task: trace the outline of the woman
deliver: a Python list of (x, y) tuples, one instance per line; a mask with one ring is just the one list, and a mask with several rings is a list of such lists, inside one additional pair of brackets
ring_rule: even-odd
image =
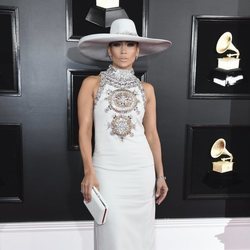
[[(169, 47), (172, 43), (166, 40), (146, 38), (138, 36), (133, 22), (129, 19), (118, 19), (111, 24), (110, 34), (97, 34), (84, 37), (79, 41), (80, 52), (93, 59), (113, 61), (107, 70), (102, 72), (97, 76), (90, 76), (83, 81), (78, 98), (79, 144), (84, 166), (84, 177), (81, 184), (81, 188), (84, 198), (88, 203), (91, 199), (91, 190), (93, 186), (98, 188), (109, 206), (109, 213), (105, 225), (95, 225), (95, 250), (154, 250), (154, 233), (155, 201), (159, 206), (167, 195), (168, 189), (165, 178), (161, 156), (161, 147), (156, 126), (156, 101), (153, 86), (148, 83), (142, 82), (134, 75), (133, 64), (137, 57), (159, 52)], [(95, 141), (94, 152), (92, 157), (92, 129), (93, 123), (95, 130)]]

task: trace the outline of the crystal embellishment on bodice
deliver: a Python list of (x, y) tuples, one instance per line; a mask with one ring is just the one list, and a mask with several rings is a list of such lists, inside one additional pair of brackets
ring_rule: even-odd
[[(97, 103), (101, 96), (105, 88), (106, 97), (104, 98), (107, 102), (107, 107), (105, 108), (105, 112), (113, 112), (112, 120), (108, 124), (108, 129), (111, 129), (110, 134), (118, 136), (122, 141), (127, 136), (133, 136), (133, 130), (135, 129), (135, 125), (133, 122), (133, 113), (139, 114), (138, 104), (140, 101), (137, 96), (140, 92), (145, 106), (145, 98), (144, 91), (142, 85), (140, 81), (134, 74), (133, 69), (129, 70), (124, 70), (115, 68), (110, 65), (107, 71), (101, 72), (101, 81), (100, 86), (98, 90), (96, 98), (95, 103)], [(107, 88), (104, 87), (107, 85)]]
[(132, 119), (131, 116), (119, 115), (114, 115), (112, 120), (110, 124), (108, 124), (108, 127), (111, 128), (111, 135), (115, 135), (119, 136), (122, 141), (127, 135), (133, 136), (132, 129), (135, 129), (135, 125), (132, 123)]
[(137, 104), (139, 101), (136, 97), (136, 92), (131, 92), (130, 90), (121, 88), (123, 89), (119, 89), (112, 91), (108, 92), (108, 96), (106, 99), (109, 101), (109, 105), (107, 109), (105, 110), (107, 111), (111, 109), (119, 113), (125, 113), (129, 112), (133, 110), (137, 110)]

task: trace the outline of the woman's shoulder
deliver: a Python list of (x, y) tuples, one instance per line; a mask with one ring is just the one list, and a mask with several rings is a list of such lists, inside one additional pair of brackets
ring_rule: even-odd
[(82, 81), (81, 87), (79, 93), (81, 97), (81, 94), (88, 93), (92, 95), (93, 95), (94, 91), (95, 93), (97, 88), (98, 89), (100, 81), (100, 76), (98, 75), (91, 75), (87, 77)]
[(155, 98), (155, 95), (154, 88), (152, 84), (147, 82), (142, 82), (143, 87), (145, 94), (147, 102), (150, 101), (150, 100)]
[(143, 86), (146, 88), (153, 88), (153, 85), (151, 83), (142, 81)]
[(81, 88), (88, 89), (93, 89), (99, 86), (100, 80), (100, 76), (98, 75), (91, 75), (87, 77), (83, 80)]
[(150, 93), (153, 92), (154, 92), (154, 88), (152, 84), (147, 82), (142, 81), (142, 84), (145, 91)]
[(87, 76), (83, 81), (83, 84), (88, 85), (92, 85), (100, 82), (100, 75), (89, 75), (91, 76)]

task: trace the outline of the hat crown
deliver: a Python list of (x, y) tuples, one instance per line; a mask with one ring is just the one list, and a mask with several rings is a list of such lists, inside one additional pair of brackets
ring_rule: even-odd
[(112, 22), (110, 30), (110, 34), (122, 34), (127, 35), (138, 36), (136, 28), (134, 22), (130, 19), (116, 19), (116, 20)]

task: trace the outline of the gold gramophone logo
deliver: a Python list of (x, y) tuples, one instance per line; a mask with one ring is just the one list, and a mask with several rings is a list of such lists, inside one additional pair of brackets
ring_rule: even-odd
[[(233, 45), (232, 40), (233, 40), (231, 32), (226, 32), (222, 34), (218, 40), (216, 46), (216, 50), (218, 54), (222, 54), (226, 52), (225, 56), (221, 57), (222, 58), (217, 58), (218, 60), (218, 68), (220, 68), (226, 70), (238, 69), (239, 68), (240, 58), (239, 59), (240, 54), (239, 50)], [(227, 51), (232, 51), (235, 53), (227, 53)]]
[(240, 53), (239, 49), (237, 49), (233, 43), (233, 36), (231, 32), (227, 31), (222, 34), (217, 41), (216, 46), (216, 51), (218, 54), (217, 63), (217, 67), (215, 70), (213, 79), (213, 83), (215, 83), (219, 85), (224, 87), (228, 87), (233, 86), (240, 82), (244, 77), (243, 76), (242, 71), (240, 68)]
[(233, 164), (234, 164), (233, 160), (233, 156), (226, 148), (226, 143), (225, 139), (221, 138), (219, 138), (212, 145), (210, 153), (213, 158), (217, 159), (217, 161), (212, 161), (213, 171), (217, 172), (222, 173), (233, 171)]

